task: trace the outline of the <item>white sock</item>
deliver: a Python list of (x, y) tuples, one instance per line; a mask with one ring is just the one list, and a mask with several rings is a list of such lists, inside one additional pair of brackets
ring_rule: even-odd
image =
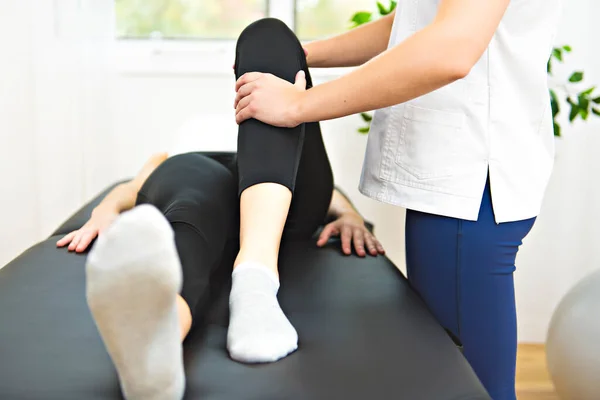
[(97, 241), (88, 257), (86, 266), (87, 300), (100, 334), (117, 370), (123, 394), (127, 400), (174, 400), (183, 398), (185, 383), (176, 300), (176, 296), (181, 286), (181, 269), (173, 238), (173, 232), (168, 222), (156, 208), (148, 205), (142, 205), (122, 214), (115, 222)]
[(237, 361), (249, 363), (274, 362), (286, 356), (297, 349), (298, 336), (296, 331), (281, 309), (277, 299), (277, 292), (279, 288), (279, 282), (276, 275), (266, 267), (256, 263), (248, 263), (237, 265), (232, 275), (232, 287), (230, 295), (230, 319), (227, 340), (227, 345), (231, 358)]

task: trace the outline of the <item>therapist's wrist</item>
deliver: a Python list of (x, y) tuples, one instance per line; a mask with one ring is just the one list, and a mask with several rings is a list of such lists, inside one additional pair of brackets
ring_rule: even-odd
[(325, 62), (324, 51), (323, 47), (327, 45), (324, 40), (318, 40), (316, 41), (310, 42), (303, 45), (303, 48), (306, 56), (307, 66), (312, 68), (317, 67), (324, 67)]
[(317, 41), (304, 44), (303, 47), (305, 53), (307, 65), (309, 67), (313, 67), (317, 66), (315, 65), (318, 59), (318, 47), (319, 43)]
[(290, 111), (289, 118), (292, 122), (292, 126), (297, 126), (305, 122), (309, 122), (307, 116), (306, 112), (308, 108), (308, 104), (309, 99), (307, 91), (303, 91), (298, 93), (295, 100), (292, 104), (291, 110)]

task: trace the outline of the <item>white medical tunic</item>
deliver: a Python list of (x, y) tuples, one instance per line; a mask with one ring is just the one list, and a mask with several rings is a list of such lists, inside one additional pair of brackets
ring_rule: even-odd
[[(477, 220), (483, 192), (489, 174), (494, 212), (497, 223), (522, 220), (537, 216), (552, 169), (554, 157), (553, 123), (547, 80), (547, 62), (552, 49), (560, 12), (560, 0), (512, 0), (489, 46), (467, 76), (435, 91), (402, 104), (376, 111), (371, 127), (359, 189), (365, 196), (418, 211), (468, 220)], [(400, 0), (398, 4), (389, 46), (393, 47), (432, 22), (437, 12), (439, 0)], [(409, 58), (400, 62), (411, 63)]]

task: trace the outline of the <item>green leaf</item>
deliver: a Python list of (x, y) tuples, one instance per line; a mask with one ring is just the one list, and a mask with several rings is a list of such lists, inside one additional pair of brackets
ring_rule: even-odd
[(600, 97), (596, 97), (598, 98), (594, 98), (592, 101), (596, 104), (600, 104)]
[(552, 52), (552, 56), (553, 56), (558, 60), (562, 62), (563, 60), (562, 49), (558, 48), (554, 48)]
[(580, 109), (579, 111), (579, 115), (581, 116), (583, 120), (587, 120), (589, 115), (589, 111), (586, 109)]
[(368, 133), (370, 129), (369, 127), (363, 127), (358, 129), (358, 132), (364, 134)]
[(372, 19), (372, 12), (362, 11), (360, 12), (355, 13), (351, 20), (355, 25), (355, 27), (370, 22)]
[(393, 12), (397, 5), (397, 1), (391, 1), (389, 6), (387, 9), (381, 2), (377, 2), (378, 11), (381, 16), (385, 16)]
[(552, 73), (552, 58), (550, 58), (547, 63), (547, 73), (551, 75)]
[(579, 109), (580, 110), (578, 105), (574, 103), (570, 103), (571, 105), (571, 110), (569, 116), (569, 121), (572, 122), (573, 122), (579, 113)]
[(588, 110), (590, 106), (590, 102), (589, 99), (582, 94), (581, 93), (578, 97), (578, 101), (579, 103), (578, 105), (581, 110), (589, 111)]
[(567, 45), (564, 45), (562, 48), (563, 50), (567, 52), (571, 52), (572, 50), (571, 46)]
[(584, 74), (582, 71), (575, 71), (569, 78), (569, 82), (574, 83), (580, 82), (583, 80)]
[(556, 122), (554, 122), (554, 136), (560, 137), (561, 135), (561, 129), (560, 125)]
[(596, 88), (595, 86), (593, 87), (592, 87), (581, 93), (581, 95), (589, 96)]
[(592, 108), (592, 113), (597, 116), (600, 116), (600, 109)]
[(366, 113), (362, 113), (360, 114), (362, 118), (365, 122), (371, 122), (373, 118), (370, 114)]
[(560, 110), (560, 104), (554, 90), (550, 90), (551, 104), (553, 116), (554, 118), (559, 114)]

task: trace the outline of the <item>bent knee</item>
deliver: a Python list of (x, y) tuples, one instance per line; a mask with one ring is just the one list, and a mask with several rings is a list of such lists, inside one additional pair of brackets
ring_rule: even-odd
[(307, 68), (305, 55), (300, 42), (294, 33), (281, 21), (271, 18), (265, 18), (251, 24), (243, 31), (238, 40), (236, 51), (236, 76), (239, 77), (248, 72), (258, 72), (269, 73), (293, 83), (298, 70)]
[(270, 17), (266, 17), (253, 22), (245, 28), (242, 32), (239, 37), (240, 39), (257, 34), (260, 35), (273, 35), (282, 34), (291, 35), (291, 37), (295, 37), (294, 32), (282, 21), (278, 19)]
[(238, 51), (244, 46), (248, 46), (253, 49), (268, 49), (287, 56), (294, 55), (304, 56), (301, 43), (292, 30), (283, 21), (273, 18), (264, 18), (252, 23), (244, 29), (240, 35), (237, 43)]

